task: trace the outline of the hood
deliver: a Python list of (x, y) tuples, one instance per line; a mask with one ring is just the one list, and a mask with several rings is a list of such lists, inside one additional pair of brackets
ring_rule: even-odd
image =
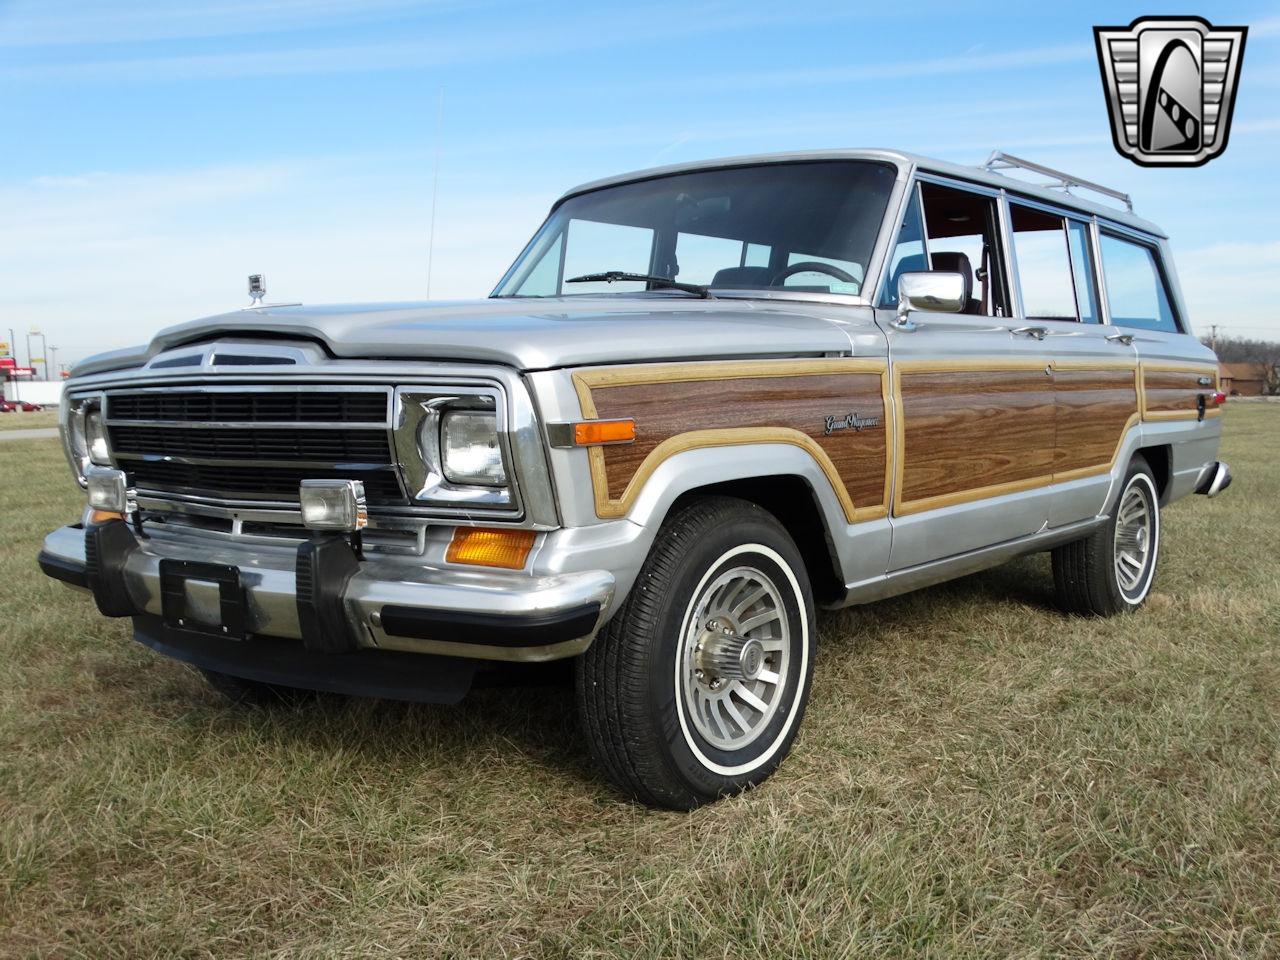
[(322, 306), (265, 306), (223, 314), (165, 329), (147, 346), (101, 354), (76, 365), (75, 376), (140, 365), (166, 349), (223, 335), (280, 335), (318, 340), (337, 358), (406, 358), (496, 363), (527, 370), (623, 361), (848, 352), (851, 341), (845, 330), (872, 326), (871, 309), (801, 301), (727, 299), (695, 300), (680, 296), (661, 295), (636, 297), (615, 296)]

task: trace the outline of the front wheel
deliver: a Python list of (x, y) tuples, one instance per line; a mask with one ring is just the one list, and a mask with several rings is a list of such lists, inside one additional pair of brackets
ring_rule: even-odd
[(593, 754), (611, 780), (631, 796), (652, 805), (686, 810), (760, 782), (775, 770), (791, 746), (806, 706), (812, 673), (816, 626), (810, 585), (799, 553), (786, 531), (771, 514), (745, 501), (717, 497), (695, 501), (668, 518), (624, 606), (579, 660), (576, 681), (580, 716)]
[(1144, 603), (1151, 589), (1158, 563), (1160, 544), (1160, 517), (1159, 496), (1152, 471), (1144, 459), (1138, 455), (1130, 464), (1110, 519), (1087, 537), (1054, 549), (1052, 559), (1056, 590), (1062, 607), (1069, 612), (1094, 616), (1110, 616), (1137, 609)]

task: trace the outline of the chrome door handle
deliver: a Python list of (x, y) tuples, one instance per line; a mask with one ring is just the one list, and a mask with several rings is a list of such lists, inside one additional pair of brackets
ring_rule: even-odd
[(1135, 338), (1133, 334), (1125, 333), (1117, 333), (1105, 336), (1106, 341), (1120, 344), (1126, 346), (1132, 345)]
[(1010, 331), (1013, 336), (1024, 336), (1032, 338), (1036, 340), (1044, 340), (1048, 333), (1048, 328), (1037, 326), (1023, 326), (1025, 327), (1013, 328)]

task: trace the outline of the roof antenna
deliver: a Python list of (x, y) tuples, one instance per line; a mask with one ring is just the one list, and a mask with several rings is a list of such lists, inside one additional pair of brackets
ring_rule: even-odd
[(441, 152), (441, 134), (445, 92), (442, 84), (438, 92), (438, 105), (435, 138), (435, 152), (430, 219), (428, 253), (426, 295), (429, 301), (431, 294), (434, 238), (438, 189), (438, 181)]

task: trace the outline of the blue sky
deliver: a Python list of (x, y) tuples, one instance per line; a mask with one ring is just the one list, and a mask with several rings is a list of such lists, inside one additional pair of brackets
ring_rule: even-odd
[[(830, 8), (743, 2), (580, 4), (387, 0), (181, 1), (0, 0), (0, 97), (6, 116), (0, 183), (0, 330), (40, 327), (65, 361), (147, 338), (161, 326), (243, 305), (245, 274), (265, 271), (271, 299), (313, 302), (426, 298), (433, 173), (439, 155), (438, 201), (430, 292), (433, 298), (484, 297), (563, 190), (583, 180), (656, 164), (752, 152), (844, 146), (890, 146), (975, 164), (997, 147), (1130, 191), (1140, 212), (1170, 232), (1195, 327), (1280, 339), (1280, 180), (1273, 171), (1280, 144), (1280, 5), (1222, 4), (1193, 9), (1080, 2), (1029, 15), (996, 15), (991, 4), (833, 4)], [(1114, 153), (1101, 92), (1091, 26), (1172, 13), (1198, 13), (1217, 23), (1251, 26), (1229, 148), (1208, 166), (1192, 170), (1141, 169)]]

